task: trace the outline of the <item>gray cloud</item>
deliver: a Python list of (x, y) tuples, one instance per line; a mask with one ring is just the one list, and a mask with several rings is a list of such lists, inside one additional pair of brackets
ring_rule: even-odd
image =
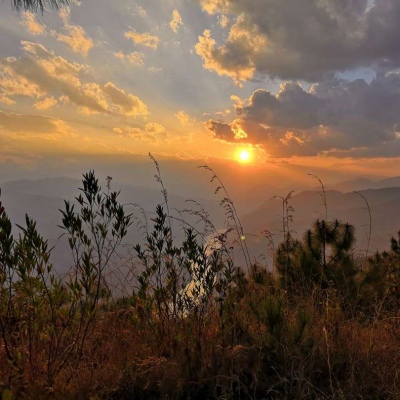
[(309, 91), (305, 91), (296, 83), (283, 84), (279, 93), (275, 96), (265, 90), (256, 90), (244, 104), (236, 105), (236, 119), (229, 124), (213, 120), (208, 121), (207, 127), (213, 134), (215, 138), (231, 142), (246, 142), (263, 146), (268, 153), (275, 157), (314, 155), (323, 153), (339, 155), (398, 156), (398, 152), (392, 150), (400, 148), (400, 70), (383, 75), (379, 75), (369, 84), (360, 79), (353, 81), (334, 79), (313, 85)]
[(338, 71), (343, 71), (365, 66), (369, 67), (387, 64), (394, 66), (400, 66), (400, 31), (397, 24), (400, 19), (400, 2), (396, 0), (377, 0), (371, 5), (369, 0), (201, 0), (203, 10), (211, 13), (232, 15), (237, 17), (236, 22), (230, 28), (229, 34), (223, 43), (217, 44), (208, 31), (200, 38), (196, 50), (203, 59), (205, 67), (238, 80), (248, 80), (259, 74), (286, 79), (300, 79), (312, 82), (322, 80)]

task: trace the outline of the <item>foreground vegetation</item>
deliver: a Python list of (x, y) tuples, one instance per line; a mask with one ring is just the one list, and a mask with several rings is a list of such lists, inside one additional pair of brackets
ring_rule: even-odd
[[(317, 220), (301, 241), (294, 239), (290, 230), (291, 210), (288, 197), (283, 199), (282, 242), (274, 251), (274, 273), (250, 260), (238, 216), (228, 195), (221, 202), (231, 226), (222, 233), (215, 229), (204, 210), (192, 212), (205, 223), (205, 234), (213, 239), (205, 244), (202, 235), (187, 224), (183, 226), (185, 238), (179, 245), (174, 238), (166, 191), (163, 186), (164, 207), (158, 207), (145, 236), (145, 245), (132, 246), (133, 255), (125, 260), (124, 289), (112, 287), (108, 275), (129, 229), (139, 229), (107, 182), (107, 190), (102, 191), (94, 173), (84, 175), (82, 191), (73, 204), (65, 201), (61, 225), (74, 257), (74, 266), (67, 276), (59, 277), (50, 262), (51, 249), (38, 232), (35, 223), (28, 217), (17, 238), (13, 234), (12, 224), (0, 202), (0, 358), (0, 391), (4, 399), (159, 399), (282, 399), (367, 398), (386, 399), (399, 397), (399, 371), (400, 325), (398, 317), (400, 272), (400, 240), (392, 239), (390, 251), (370, 256), (367, 252), (359, 258), (354, 255), (355, 238), (352, 226), (338, 221)], [(235, 244), (243, 254), (241, 261), (235, 261), (233, 248)], [(222, 183), (217, 189), (227, 195)], [(229, 242), (229, 232), (238, 239)]]

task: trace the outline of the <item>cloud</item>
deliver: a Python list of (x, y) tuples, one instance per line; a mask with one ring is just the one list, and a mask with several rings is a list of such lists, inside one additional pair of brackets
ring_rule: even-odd
[(114, 55), (117, 58), (121, 60), (126, 60), (130, 62), (132, 64), (139, 66), (143, 66), (144, 62), (143, 57), (144, 57), (143, 53), (136, 52), (132, 52), (127, 54), (120, 51), (121, 52), (115, 52)]
[(70, 7), (64, 7), (60, 9), (59, 15), (62, 20), (64, 24), (64, 29), (66, 32), (66, 34), (58, 33), (52, 30), (51, 34), (58, 40), (67, 44), (74, 52), (79, 53), (86, 56), (91, 49), (95, 45), (92, 39), (87, 37), (84, 29), (80, 26), (72, 25), (69, 23), (70, 15)]
[(0, 111), (0, 126), (2, 130), (20, 135), (28, 135), (32, 134), (37, 135), (62, 134), (66, 133), (68, 129), (68, 125), (62, 120), (40, 115), (17, 114)]
[(65, 25), (69, 23), (70, 15), (70, 8), (69, 6), (65, 6), (61, 8), (59, 12), (59, 15)]
[(182, 19), (180, 14), (177, 9), (174, 9), (172, 15), (172, 19), (169, 24), (174, 33), (177, 33), (179, 29), (179, 27), (183, 25)]
[(148, 113), (147, 106), (137, 97), (131, 94), (129, 94), (118, 88), (112, 83), (108, 81), (102, 88), (102, 90), (106, 96), (110, 99), (112, 104), (111, 108), (116, 109), (118, 113), (130, 116), (145, 115)]
[(253, 51), (252, 45), (250, 42), (252, 42), (254, 38), (250, 32), (243, 32), (243, 38), (248, 37), (246, 38), (250, 41), (247, 45), (247, 52), (245, 49), (243, 44), (242, 52), (236, 52), (233, 54), (228, 47), (224, 46), (216, 49), (216, 41), (211, 36), (211, 30), (205, 30), (202, 36), (198, 37), (199, 41), (195, 46), (196, 53), (202, 57), (203, 61), (203, 65), (205, 69), (216, 71), (220, 75), (225, 75), (233, 79), (238, 84), (242, 81), (250, 80), (254, 75), (256, 69), (252, 61), (248, 57), (249, 52)]
[(166, 131), (165, 127), (160, 124), (156, 123), (147, 123), (145, 127), (146, 132), (157, 134), (165, 133)]
[(133, 127), (129, 126), (117, 127), (113, 128), (114, 133), (120, 136), (127, 136), (135, 140), (149, 143), (159, 145), (165, 142), (171, 138), (166, 129), (162, 124), (152, 122), (147, 124), (143, 127)]
[(41, 100), (51, 95), (59, 97), (64, 103), (76, 106), (81, 113), (94, 114), (100, 113), (133, 116), (148, 115), (147, 106), (137, 97), (117, 87), (111, 82), (104, 84), (93, 82), (86, 82), (88, 67), (79, 63), (71, 62), (62, 57), (56, 55), (39, 44), (23, 41), (22, 45), (26, 56), (19, 58), (5, 58), (0, 61), (0, 88), (6, 96), (10, 97), (20, 95), (35, 98)]
[(185, 125), (189, 124), (189, 115), (182, 110), (180, 110), (175, 113), (175, 116), (182, 125)]
[(22, 18), (21, 23), (25, 28), (31, 35), (43, 35), (46, 33), (46, 29), (45, 25), (42, 24), (37, 21), (35, 16), (32, 12), (26, 11), (22, 13)]
[(125, 36), (127, 39), (131, 39), (135, 44), (143, 45), (143, 46), (155, 49), (157, 48), (160, 41), (159, 37), (158, 37), (147, 32), (143, 33), (139, 33), (134, 30), (126, 32), (125, 31)]
[(214, 134), (215, 138), (228, 142), (230, 142), (234, 141), (234, 136), (232, 128), (230, 124), (225, 123), (221, 121), (209, 120), (206, 124), (207, 129)]
[(400, 1), (394, 0), (376, 1), (372, 3), (366, 0), (323, 0), (317, 1), (299, 0), (201, 0), (201, 5), (204, 11), (210, 14), (229, 15), (236, 22), (231, 25), (228, 36), (218, 43), (212, 37), (211, 32), (207, 31), (200, 38), (195, 50), (202, 57), (205, 68), (241, 81), (250, 80), (258, 75), (276, 77), (287, 80), (300, 79), (312, 82), (325, 80), (337, 71), (344, 71), (362, 67), (375, 67), (383, 65), (400, 67), (400, 31), (397, 26), (400, 16)]
[(229, 11), (230, 4), (232, 3), (231, 0), (200, 0), (201, 5), (203, 10), (206, 11), (211, 14), (213, 13), (220, 12)]
[(8, 97), (2, 93), (0, 93), (0, 103), (6, 104), (8, 105), (12, 105), (16, 103), (16, 102)]
[(272, 157), (313, 156), (320, 154), (347, 156), (353, 155), (396, 156), (391, 148), (399, 149), (400, 143), (400, 81), (400, 71), (395, 71), (379, 75), (369, 84), (361, 79), (350, 81), (333, 79), (313, 85), (309, 91), (304, 90), (300, 85), (294, 82), (287, 82), (282, 85), (278, 94), (274, 95), (263, 89), (256, 90), (248, 100), (235, 104), (236, 118), (229, 123), (210, 119), (205, 125), (215, 138), (232, 143), (244, 142), (262, 146)]
[(231, 114), (231, 110), (230, 109), (226, 109), (223, 111), (215, 111), (214, 114), (216, 115), (225, 117), (226, 116), (229, 114)]
[(36, 109), (41, 110), (45, 110), (50, 108), (54, 106), (58, 103), (56, 99), (53, 97), (48, 97), (38, 102), (37, 102), (33, 105)]
[(86, 56), (90, 50), (94, 45), (93, 39), (87, 37), (85, 32), (83, 28), (79, 26), (67, 25), (64, 27), (68, 34), (64, 34), (56, 33), (55, 35), (58, 40), (67, 44), (74, 52), (79, 53)]
[(163, 71), (163, 69), (159, 67), (152, 66), (151, 65), (148, 69), (149, 72), (154, 73), (158, 73)]
[(218, 21), (221, 27), (225, 28), (229, 25), (230, 21), (229, 17), (228, 17), (225, 15), (220, 15), (218, 19)]
[(145, 9), (142, 7), (136, 4), (135, 3), (135, 7), (134, 5), (135, 10), (134, 14), (137, 15), (138, 15), (143, 18), (146, 17), (147, 13)]

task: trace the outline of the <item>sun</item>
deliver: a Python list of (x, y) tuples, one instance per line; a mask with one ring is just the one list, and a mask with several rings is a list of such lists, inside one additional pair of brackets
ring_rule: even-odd
[(247, 150), (241, 150), (238, 156), (240, 161), (244, 163), (248, 162), (250, 159), (250, 152)]

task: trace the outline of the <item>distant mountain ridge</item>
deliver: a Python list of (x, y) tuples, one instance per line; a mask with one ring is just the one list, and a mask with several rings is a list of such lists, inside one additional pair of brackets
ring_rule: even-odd
[[(367, 245), (367, 228), (369, 224), (369, 216), (366, 204), (361, 195), (368, 201), (372, 218), (372, 233), (370, 247), (371, 251), (387, 249), (390, 245), (390, 237), (396, 234), (400, 227), (400, 187), (389, 188), (360, 190), (359, 194), (352, 192), (344, 193), (334, 190), (326, 190), (328, 220), (338, 219), (354, 225), (356, 229), (357, 249), (365, 249)], [(321, 197), (321, 191), (307, 190), (294, 195), (289, 203), (293, 208), (293, 221), (290, 225), (295, 237), (301, 237), (316, 219), (325, 219), (325, 211)], [(261, 231), (267, 230), (279, 237), (282, 224), (282, 202), (278, 199), (272, 199), (265, 202), (259, 207), (242, 218), (242, 223), (246, 231), (258, 235)]]
[[(53, 261), (55, 265), (61, 265), (61, 270), (66, 270), (71, 262), (68, 248), (60, 236), (63, 232), (58, 226), (61, 222), (61, 214), (58, 210), (64, 208), (64, 199), (72, 201), (80, 193), (78, 189), (81, 185), (81, 180), (61, 177), (48, 179), (11, 181), (1, 185), (3, 203), (13, 223), (24, 225), (24, 216), (27, 212), (37, 223), (39, 231), (53, 245), (58, 243), (53, 253)], [(232, 185), (232, 189), (226, 185), (239, 213), (251, 253), (256, 257), (261, 253), (267, 253), (267, 243), (261, 232), (267, 230), (274, 234), (276, 245), (280, 240), (282, 205), (281, 200), (273, 196), (286, 196), (286, 190), (266, 183), (246, 189)], [(400, 227), (400, 176), (376, 181), (363, 179), (341, 183), (335, 186), (347, 189), (356, 188), (367, 200), (371, 209), (372, 223), (371, 251), (388, 249), (390, 237), (396, 234)], [(336, 219), (353, 224), (356, 229), (357, 249), (366, 249), (369, 217), (365, 202), (362, 197), (350, 190), (345, 191), (331, 190), (331, 185), (326, 185), (326, 195), (328, 210), (328, 219)], [(290, 203), (294, 209), (291, 227), (295, 236), (301, 237), (316, 219), (324, 217), (325, 211), (321, 201), (321, 187), (294, 193)], [(150, 216), (157, 204), (165, 202), (160, 189), (122, 184), (112, 181), (111, 189), (121, 191), (121, 202), (128, 204), (135, 203), (143, 207)], [(210, 219), (218, 229), (223, 226), (225, 215), (219, 203), (223, 194), (219, 193), (214, 200), (195, 197), (210, 214)], [(168, 193), (169, 205), (175, 214), (175, 210), (193, 209), (194, 205), (182, 196)], [(134, 226), (130, 231), (127, 242), (133, 244), (141, 241), (141, 234)], [(384, 186), (380, 188), (359, 189), (371, 182), (375, 186)], [(181, 216), (195, 223), (197, 218), (185, 213)], [(135, 212), (138, 216), (138, 208), (128, 205), (129, 212)], [(106, 182), (101, 182), (102, 188), (106, 190)]]
[[(363, 178), (361, 178), (354, 180), (345, 181), (333, 184), (326, 184), (325, 187), (328, 190), (337, 190), (343, 192), (347, 192), (364, 190), (371, 189), (380, 189), (392, 187), (400, 187), (400, 176), (395, 176), (393, 177), (387, 178), (379, 180), (374, 180)], [(315, 186), (312, 190), (319, 190), (322, 188), (319, 186)]]
[[(61, 214), (59, 210), (64, 208), (64, 199), (74, 203), (76, 198), (80, 193), (78, 188), (82, 186), (82, 182), (77, 179), (60, 177), (47, 179), (10, 181), (1, 185), (1, 198), (3, 205), (13, 224), (25, 226), (25, 213), (37, 222), (38, 232), (49, 240), (50, 246), (57, 245), (52, 254), (52, 261), (58, 268), (60, 273), (66, 271), (72, 263), (71, 255), (65, 238), (60, 236), (65, 232), (59, 227), (61, 223)], [(141, 213), (134, 204), (143, 208), (150, 218), (158, 204), (163, 204), (164, 200), (161, 190), (139, 186), (132, 186), (111, 181), (111, 190), (120, 191), (120, 202), (126, 205), (128, 213), (133, 213), (137, 218), (141, 217)], [(195, 198), (208, 212), (217, 225), (223, 223), (223, 213), (217, 198), (214, 200)], [(194, 208), (194, 204), (182, 196), (168, 194), (168, 199), (172, 214), (176, 215), (175, 209), (183, 210)], [(133, 223), (126, 239), (127, 243), (136, 244), (142, 240), (141, 233)], [(185, 218), (194, 224), (198, 218), (184, 213)], [(100, 183), (103, 191), (107, 191), (106, 182)], [(13, 231), (18, 237), (18, 228)]]

